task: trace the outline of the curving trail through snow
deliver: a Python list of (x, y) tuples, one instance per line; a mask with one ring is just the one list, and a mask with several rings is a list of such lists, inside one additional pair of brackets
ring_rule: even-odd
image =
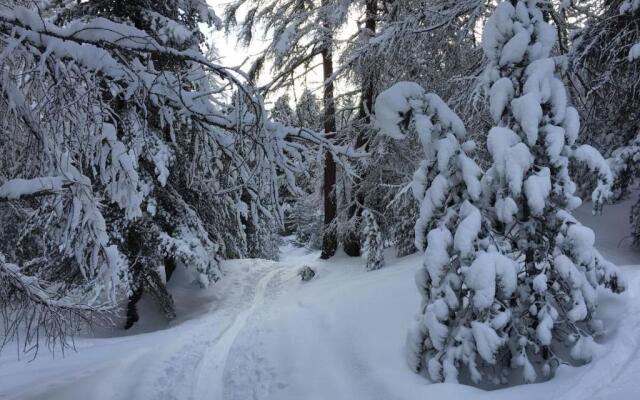
[(241, 311), (213, 344), (205, 349), (205, 355), (198, 369), (198, 375), (194, 387), (194, 391), (193, 398), (198, 399), (212, 398), (215, 399), (222, 399), (224, 383), (223, 378), (229, 352), (234, 342), (238, 335), (248, 322), (246, 321), (264, 305), (267, 285), (284, 267), (276, 267), (265, 274), (258, 281), (250, 307)]
[[(620, 297), (601, 289), (598, 316), (609, 330), (600, 340), (600, 351), (592, 363), (579, 367), (561, 366), (555, 378), (548, 382), (505, 388), (488, 392), (462, 385), (434, 384), (410, 371), (405, 362), (404, 349), (406, 330), (421, 302), (412, 277), (422, 262), (419, 255), (397, 259), (387, 252), (387, 268), (365, 273), (361, 260), (342, 256), (324, 262), (316, 254), (288, 245), (283, 248), (282, 261), (238, 260), (223, 263), (227, 276), (208, 290), (196, 290), (178, 275), (171, 282), (180, 318), (170, 324), (148, 319), (152, 312), (145, 312), (140, 324), (126, 336), (108, 337), (122, 332), (102, 332), (100, 338), (79, 338), (78, 351), (54, 358), (43, 352), (35, 361), (21, 360), (8, 348), (0, 356), (0, 400), (72, 400), (89, 398), (99, 400), (359, 400), (414, 400), (418, 398), (472, 400), (552, 399), (556, 400), (600, 400), (635, 398), (640, 391), (640, 265), (623, 266), (629, 290)], [(587, 207), (578, 211), (578, 217), (604, 239), (600, 248), (604, 255), (621, 264), (640, 264), (638, 250), (620, 247), (627, 207), (623, 205), (613, 207), (606, 219), (591, 216)], [(302, 264), (313, 266), (319, 276), (306, 284), (295, 274)]]
[[(78, 352), (68, 352), (63, 359), (59, 354), (55, 359), (43, 352), (33, 363), (28, 358), (19, 360), (15, 354), (7, 351), (0, 359), (0, 399), (44, 399), (48, 400), (86, 398), (88, 393), (92, 399), (222, 399), (223, 379), (228, 354), (237, 336), (254, 314), (259, 313), (265, 302), (267, 286), (287, 266), (263, 260), (243, 260), (227, 263), (228, 277), (216, 285), (197, 302), (185, 306), (196, 306), (189, 318), (165, 329), (118, 338), (77, 339)], [(187, 297), (194, 288), (184, 288)], [(180, 297), (177, 301), (180, 308)]]

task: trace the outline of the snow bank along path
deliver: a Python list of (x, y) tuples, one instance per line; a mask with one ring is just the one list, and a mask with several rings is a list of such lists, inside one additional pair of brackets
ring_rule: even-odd
[[(303, 250), (286, 245), (281, 262), (242, 260), (224, 263), (227, 277), (206, 291), (193, 291), (177, 276), (172, 283), (181, 319), (167, 327), (143, 314), (143, 319), (129, 336), (78, 339), (78, 352), (53, 359), (44, 352), (32, 363), (28, 358), (19, 360), (11, 348), (0, 355), (0, 399), (184, 399), (241, 400), (258, 399), (291, 400), (412, 399), (416, 398), (490, 400), (524, 399), (601, 400), (638, 397), (640, 390), (640, 266), (623, 266), (630, 290), (618, 297), (601, 290), (599, 314), (608, 329), (596, 360), (580, 368), (561, 366), (555, 378), (545, 383), (507, 388), (489, 392), (460, 385), (434, 384), (410, 371), (403, 356), (406, 330), (421, 301), (412, 279), (421, 259), (416, 255), (397, 259), (387, 252), (387, 267), (378, 271), (364, 272), (361, 260), (341, 256), (325, 262)], [(587, 206), (579, 210), (577, 217), (596, 230), (600, 251), (618, 264), (640, 264), (639, 253), (625, 246), (628, 203), (607, 207), (603, 217), (591, 217)], [(318, 278), (303, 284), (295, 273), (305, 263), (317, 269)]]

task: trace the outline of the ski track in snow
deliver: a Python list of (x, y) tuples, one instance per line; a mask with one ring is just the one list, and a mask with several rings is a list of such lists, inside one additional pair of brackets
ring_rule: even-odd
[[(88, 393), (92, 393), (91, 399), (222, 399), (223, 379), (227, 358), (234, 341), (249, 319), (264, 306), (267, 287), (272, 279), (286, 267), (266, 260), (243, 260), (240, 264), (243, 273), (231, 276), (219, 297), (223, 300), (219, 303), (215, 302), (203, 318), (184, 322), (174, 327), (156, 333), (136, 335), (125, 338), (96, 340), (107, 342), (97, 358), (90, 356), (91, 347), (81, 348), (78, 353), (70, 353), (63, 359), (47, 359), (47, 354), (42, 355), (31, 364), (18, 360), (16, 369), (0, 366), (0, 399), (68, 399), (81, 398)], [(33, 373), (40, 363), (46, 378), (35, 381), (23, 378), (25, 374)], [(120, 357), (114, 355), (113, 351), (122, 353)]]
[(194, 394), (194, 399), (203, 399), (211, 397), (212, 392), (216, 394), (213, 398), (223, 399), (224, 380), (223, 379), (230, 350), (238, 335), (247, 323), (248, 319), (262, 307), (264, 306), (266, 293), (266, 289), (269, 283), (284, 267), (280, 267), (271, 270), (265, 274), (258, 280), (252, 302), (249, 308), (242, 311), (236, 316), (230, 326), (225, 329), (218, 339), (214, 340), (214, 344), (206, 347), (206, 354), (199, 368)]

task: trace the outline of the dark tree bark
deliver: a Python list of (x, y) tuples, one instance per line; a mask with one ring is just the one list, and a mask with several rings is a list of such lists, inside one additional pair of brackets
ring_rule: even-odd
[[(322, 259), (327, 259), (332, 257), (336, 253), (337, 247), (337, 235), (335, 223), (337, 212), (337, 200), (335, 188), (336, 184), (336, 164), (331, 153), (328, 150), (325, 154), (324, 177), (323, 193), (324, 199), (324, 229), (322, 243)], [(333, 82), (329, 82), (325, 85), (324, 92), (324, 126), (325, 134), (328, 139), (334, 139), (336, 130), (334, 92)], [(329, 47), (322, 52), (323, 62), (323, 74), (325, 81), (331, 77), (333, 72), (332, 49)]]
[[(364, 180), (366, 171), (362, 171), (359, 177), (354, 177), (351, 204), (348, 211), (349, 220), (354, 222), (350, 229), (345, 235), (343, 243), (345, 253), (350, 256), (358, 258), (361, 254), (360, 231), (360, 222), (365, 201), (365, 194), (361, 185)], [(363, 77), (363, 85), (357, 120), (358, 121), (355, 148), (360, 149), (368, 143), (367, 136), (371, 121), (370, 113), (373, 107), (375, 92), (375, 81), (373, 76), (368, 77)], [(366, 5), (366, 14), (365, 27), (367, 34), (373, 36), (376, 31), (377, 0), (367, 0)]]
[[(328, 259), (335, 255), (337, 248), (337, 235), (335, 222), (337, 213), (336, 178), (336, 164), (331, 153), (327, 151), (325, 154), (323, 196), (324, 198), (324, 226), (322, 242), (322, 250), (321, 259)], [(324, 129), (327, 139), (331, 140), (335, 137), (336, 131), (335, 101), (334, 96), (334, 82), (329, 80), (333, 74), (333, 55), (332, 46), (333, 46), (331, 34), (327, 33), (325, 45), (322, 52), (323, 76), (325, 82), (323, 99), (324, 101)], [(326, 32), (331, 32), (328, 28)]]

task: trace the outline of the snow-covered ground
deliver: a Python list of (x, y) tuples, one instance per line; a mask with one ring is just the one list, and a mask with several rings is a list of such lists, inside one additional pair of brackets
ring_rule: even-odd
[[(599, 314), (610, 331), (602, 341), (600, 353), (592, 363), (582, 367), (561, 367), (551, 382), (506, 388), (489, 392), (461, 385), (433, 384), (409, 370), (404, 360), (404, 344), (407, 327), (418, 308), (419, 296), (413, 281), (414, 273), (421, 263), (417, 255), (396, 259), (389, 253), (385, 269), (364, 273), (361, 260), (340, 256), (326, 262), (319, 260), (318, 255), (289, 245), (283, 247), (282, 261), (246, 260), (225, 262), (227, 277), (206, 291), (193, 291), (179, 275), (171, 283), (177, 302), (179, 319), (168, 325), (160, 320), (147, 317), (124, 337), (121, 332), (103, 333), (100, 338), (78, 338), (78, 351), (55, 357), (43, 352), (34, 362), (8, 347), (0, 356), (0, 399), (227, 399), (232, 400), (265, 399), (284, 400), (385, 399), (565, 399), (569, 400), (635, 398), (640, 394), (640, 265), (640, 253), (623, 240), (628, 234), (627, 212), (630, 202), (606, 208), (604, 216), (591, 216), (587, 205), (578, 211), (578, 218), (596, 230), (599, 247), (605, 256), (623, 266), (629, 290), (619, 297), (601, 290)], [(297, 269), (305, 264), (315, 267), (319, 278), (304, 284), (296, 275)]]

